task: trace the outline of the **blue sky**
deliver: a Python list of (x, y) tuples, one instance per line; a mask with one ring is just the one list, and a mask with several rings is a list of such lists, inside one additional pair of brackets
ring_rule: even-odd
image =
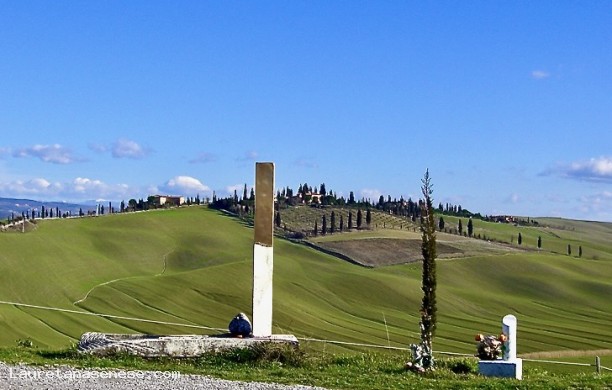
[(420, 181), (426, 168), (432, 175), (435, 202), (459, 204), (474, 212), (612, 221), (612, 1), (473, 1), (469, 2), (343, 1), (214, 2), (202, 1), (0, 1), (0, 197), (74, 201), (97, 199), (117, 200), (142, 197), (156, 193), (210, 196), (213, 190), (223, 196), (254, 182), (255, 161), (275, 161), (277, 187), (326, 184), (326, 188), (346, 197), (351, 190), (358, 197), (419, 197)]

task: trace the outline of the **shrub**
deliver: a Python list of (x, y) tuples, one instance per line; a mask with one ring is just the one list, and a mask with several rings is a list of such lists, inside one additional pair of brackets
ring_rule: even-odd
[(222, 352), (218, 355), (233, 362), (240, 363), (259, 363), (274, 362), (297, 367), (303, 365), (305, 358), (304, 353), (296, 346), (277, 343), (263, 343), (256, 344), (249, 348), (242, 348), (234, 349), (226, 352)]
[(442, 359), (438, 360), (438, 367), (442, 369), (447, 369), (451, 371), (456, 374), (474, 374), (478, 373), (478, 364), (475, 358), (458, 358)]

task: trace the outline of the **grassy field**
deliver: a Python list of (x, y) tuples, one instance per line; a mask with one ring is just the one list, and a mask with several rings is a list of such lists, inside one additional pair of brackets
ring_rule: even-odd
[(120, 356), (97, 358), (80, 354), (73, 349), (58, 351), (47, 351), (29, 348), (0, 348), (0, 360), (15, 364), (25, 362), (35, 365), (66, 365), (91, 369), (111, 370), (121, 368), (132, 370), (169, 371), (190, 374), (209, 375), (223, 379), (318, 386), (333, 389), (361, 389), (365, 390), (416, 389), (430, 388), (441, 389), (547, 389), (609, 389), (612, 382), (612, 373), (605, 371), (598, 375), (591, 367), (588, 371), (576, 371), (573, 366), (548, 365), (529, 361), (524, 362), (523, 381), (499, 378), (489, 378), (478, 375), (477, 359), (464, 357), (438, 358), (436, 371), (422, 375), (404, 370), (406, 357), (395, 353), (376, 353), (372, 352), (347, 354), (311, 353), (305, 346), (298, 350), (268, 346), (251, 350), (238, 350), (224, 353), (210, 354), (195, 359), (171, 359), (167, 358), (145, 359), (132, 356)]
[[(0, 234), (0, 300), (66, 309), (212, 327), (225, 328), (233, 316), (242, 310), (250, 315), (251, 266), (253, 231), (236, 219), (206, 208), (192, 208), (90, 218), (39, 222), (34, 232)], [(513, 313), (519, 320), (518, 354), (549, 351), (612, 350), (612, 245), (610, 225), (550, 220), (549, 227), (527, 228), (475, 222), (476, 231), (499, 240), (522, 231), (526, 250), (473, 239), (440, 233), (439, 240), (461, 248), (463, 255), (438, 261), (438, 329), (433, 346), (439, 351), (475, 353), (474, 333), (499, 333), (502, 315)], [(312, 338), (404, 347), (417, 340), (420, 300), (420, 263), (413, 263), (374, 268), (360, 267), (297, 243), (276, 239), (275, 246), (274, 299), (274, 331)], [(193, 328), (82, 315), (0, 303), (0, 346), (14, 346), (17, 340), (28, 339), (41, 348), (67, 348), (86, 331), (194, 334)], [(328, 236), (322, 240), (351, 240), (370, 237), (418, 240), (418, 233), (396, 228)], [(568, 241), (585, 249), (581, 259), (563, 254)], [(309, 341), (309, 348), (342, 352), (349, 348)], [(542, 252), (535, 250), (529, 241), (549, 230)]]

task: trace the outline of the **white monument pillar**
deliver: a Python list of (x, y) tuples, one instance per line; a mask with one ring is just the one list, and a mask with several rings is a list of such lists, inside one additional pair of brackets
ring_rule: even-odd
[(522, 359), (517, 357), (517, 318), (513, 315), (505, 315), (502, 320), (502, 332), (506, 337), (502, 347), (503, 354), (501, 360), (479, 360), (479, 372), (483, 375), (487, 376), (511, 378), (522, 380)]
[(508, 337), (504, 343), (502, 359), (506, 361), (511, 360), (515, 360), (517, 357), (516, 344), (517, 322), (517, 318), (513, 315), (505, 315), (502, 320), (502, 333)]
[(273, 234), (274, 200), (274, 163), (256, 163), (255, 211), (255, 234), (253, 258), (253, 336), (258, 337), (272, 336), (272, 304), (273, 270)]

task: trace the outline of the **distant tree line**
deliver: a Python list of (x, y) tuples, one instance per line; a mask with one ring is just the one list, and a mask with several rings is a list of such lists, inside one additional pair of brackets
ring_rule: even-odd
[[(130, 199), (127, 203), (121, 200), (120, 205), (118, 210), (113, 206), (112, 202), (108, 202), (108, 207), (104, 204), (96, 204), (93, 209), (88, 209), (84, 211), (82, 207), (78, 209), (78, 215), (71, 210), (63, 211), (58, 207), (50, 207), (43, 205), (39, 208), (34, 208), (24, 211), (19, 214), (12, 213), (7, 218), (6, 224), (13, 224), (25, 220), (34, 221), (38, 219), (44, 219), (63, 218), (91, 216), (128, 212), (141, 211), (159, 208), (165, 208), (175, 206), (168, 204), (160, 206), (157, 204), (155, 196), (149, 196), (146, 200), (142, 199)], [(185, 205), (199, 205), (203, 203), (198, 194), (196, 197), (189, 197), (185, 198)], [(204, 200), (207, 204), (209, 199)], [(0, 224), (5, 225), (3, 221)]]
[[(324, 182), (319, 186), (312, 187), (307, 183), (303, 183), (295, 190), (288, 186), (276, 191), (275, 207), (278, 211), (288, 207), (304, 204), (313, 207), (324, 207), (328, 206), (351, 207), (367, 210), (374, 209), (386, 212), (393, 215), (410, 218), (414, 222), (420, 218), (421, 208), (421, 201), (413, 201), (410, 197), (407, 201), (403, 197), (391, 199), (390, 195), (386, 199), (381, 195), (376, 203), (368, 198), (356, 199), (353, 191), (349, 192), (348, 198), (337, 195), (334, 191), (328, 190)], [(212, 208), (228, 210), (237, 214), (253, 214), (255, 195), (252, 187), (249, 192), (246, 183), (241, 198), (235, 189), (234, 194), (226, 197), (219, 197), (213, 192), (212, 202), (208, 205)]]
[(58, 207), (45, 207), (43, 204), (40, 209), (34, 208), (24, 211), (17, 215), (13, 212), (7, 218), (7, 223), (9, 224), (17, 222), (24, 220), (28, 220), (32, 221), (37, 219), (60, 218), (66, 218), (72, 216), (72, 211), (63, 211)]

